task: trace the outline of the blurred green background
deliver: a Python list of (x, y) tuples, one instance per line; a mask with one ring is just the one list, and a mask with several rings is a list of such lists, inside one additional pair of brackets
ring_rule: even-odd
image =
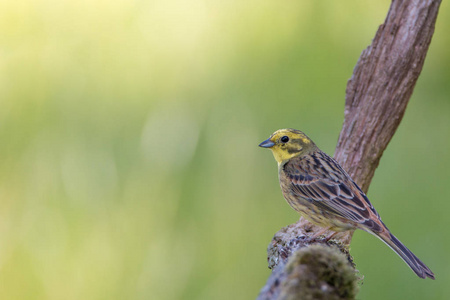
[[(254, 299), (270, 274), (266, 261), (266, 248), (275, 232), (299, 218), (283, 199), (278, 185), (276, 164), (270, 152), (256, 146), (276, 129), (288, 127), (302, 129), (326, 152), (333, 154), (343, 119), (345, 87), (362, 50), (367, 47), (385, 16), (391, 1), (213, 1), (189, 0), (132, 1), (0, 0), (0, 299)], [(450, 148), (450, 6), (443, 1), (428, 57), (402, 123), (382, 159), (368, 195), (390, 229), (435, 272), (437, 280), (420, 280), (384, 243), (363, 232), (356, 232), (350, 251), (365, 278), (358, 299), (444, 299), (450, 292), (449, 188)]]

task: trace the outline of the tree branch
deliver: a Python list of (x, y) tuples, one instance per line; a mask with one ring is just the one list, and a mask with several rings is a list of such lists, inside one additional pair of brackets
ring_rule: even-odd
[[(385, 21), (379, 28), (370, 46), (362, 52), (346, 90), (345, 118), (335, 153), (335, 158), (366, 193), (381, 157), (401, 121), (417, 80), (421, 72), (432, 36), (441, 0), (393, 0)], [(269, 266), (273, 271), (257, 299), (353, 299), (357, 290), (356, 284), (357, 278), (352, 271), (352, 283), (348, 283), (348, 269), (340, 267), (341, 272), (333, 273), (332, 278), (323, 276), (323, 268), (343, 263), (339, 256), (345, 260), (352, 261), (347, 249), (352, 237), (353, 231), (340, 233), (335, 237), (342, 242), (335, 242), (333, 248), (329, 248), (329, 243), (309, 239), (312, 233), (317, 232), (318, 228), (302, 218), (298, 222), (280, 230), (274, 237), (268, 249)], [(308, 255), (323, 262), (318, 268), (313, 259), (309, 260), (299, 259), (305, 255), (306, 248), (310, 249)], [(319, 246), (311, 249), (312, 244)]]
[(398, 1), (393, 1), (384, 24), (380, 26), (371, 45), (363, 51), (352, 76), (347, 85), (346, 94), (345, 119), (335, 153), (335, 158), (366, 193), (383, 153), (401, 121), (417, 80), (421, 72), (433, 33), (439, 7), (441, 1), (432, 0)]

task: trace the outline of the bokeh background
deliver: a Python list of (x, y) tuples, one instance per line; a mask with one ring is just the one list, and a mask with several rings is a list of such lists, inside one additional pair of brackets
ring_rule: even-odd
[[(333, 154), (343, 119), (345, 87), (362, 50), (367, 47), (385, 16), (391, 1), (228, 1), (176, 0), (138, 1), (0, 0), (0, 299), (254, 299), (270, 274), (266, 262), (266, 248), (275, 232), (299, 218), (283, 200), (277, 181), (276, 164), (270, 152), (256, 146), (278, 128), (292, 127), (305, 131), (324, 151)], [(443, 299), (450, 294), (449, 186), (450, 154), (450, 5), (443, 1), (431, 47), (421, 76), (400, 127), (384, 155), (370, 188), (369, 197), (391, 230), (436, 272), (436, 281), (418, 279), (394, 253), (380, 241), (362, 231), (355, 234), (351, 249), (358, 268), (365, 277), (358, 299)]]

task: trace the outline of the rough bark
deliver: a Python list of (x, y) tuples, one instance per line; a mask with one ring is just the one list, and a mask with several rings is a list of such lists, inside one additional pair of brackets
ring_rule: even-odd
[(423, 66), (424, 62), (433, 33), (439, 7), (441, 1), (430, 0), (400, 1), (393, 1), (384, 24), (380, 26), (371, 45), (363, 51), (351, 78), (348, 83), (346, 91), (345, 119), (335, 153), (335, 158), (347, 171), (366, 193), (383, 152), (394, 134), (404, 114), (405, 110)]
[[(421, 72), (432, 36), (441, 0), (393, 0), (385, 21), (379, 28), (370, 46), (362, 52), (346, 90), (345, 117), (335, 153), (335, 158), (366, 193), (381, 157), (401, 121), (417, 80)], [(269, 267), (274, 270), (259, 295), (257, 299), (352, 299), (356, 295), (357, 287), (355, 283), (358, 279), (353, 272), (353, 283), (347, 283), (348, 273), (344, 267), (341, 273), (333, 274), (333, 278), (321, 276), (324, 270), (301, 259), (303, 251), (313, 245), (321, 245), (308, 254), (323, 262), (323, 268), (336, 263), (336, 256), (325, 253), (334, 253), (347, 259), (351, 265), (352, 260), (347, 251), (353, 232), (340, 233), (336, 236), (340, 241), (331, 246), (335, 251), (329, 252), (325, 250), (332, 244), (308, 238), (320, 228), (301, 218), (298, 222), (280, 230), (274, 237), (268, 249)], [(337, 287), (335, 282), (342, 282)]]

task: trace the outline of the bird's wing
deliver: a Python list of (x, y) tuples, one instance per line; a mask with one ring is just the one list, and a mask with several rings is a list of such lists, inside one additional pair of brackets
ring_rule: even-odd
[[(378, 214), (366, 196), (362, 191), (336, 161), (326, 154), (322, 152), (315, 152), (308, 156), (294, 158), (284, 165), (284, 170), (294, 195), (302, 198), (308, 201), (324, 211), (363, 225), (363, 226), (376, 232), (383, 231), (383, 226)], [(380, 222), (374, 222), (374, 219), (378, 221)], [(376, 218), (372, 218), (375, 214)]]

